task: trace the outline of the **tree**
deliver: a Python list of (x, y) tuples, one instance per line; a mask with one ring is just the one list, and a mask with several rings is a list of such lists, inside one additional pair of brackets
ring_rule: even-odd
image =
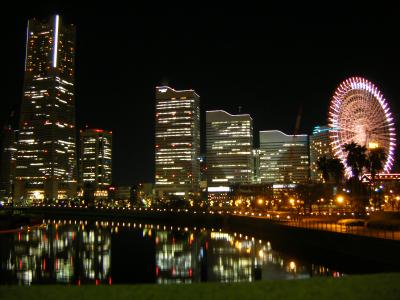
[[(367, 168), (370, 174), (371, 174), (370, 191), (370, 196), (372, 193), (372, 191), (375, 187), (375, 180), (376, 176), (379, 172), (383, 170), (384, 166), (384, 162), (386, 161), (387, 156), (384, 148), (378, 147), (379, 148), (370, 149), (367, 156)], [(378, 205), (379, 208), (380, 206), (381, 199), (378, 195), (378, 199), (374, 201), (375, 205)]]
[(358, 145), (358, 144), (354, 142), (350, 142), (352, 143), (344, 144), (343, 149), (347, 154), (346, 162), (347, 164), (351, 169), (352, 173), (352, 177), (356, 178), (356, 179), (360, 180), (360, 177), (363, 171), (367, 166), (367, 157), (366, 153), (367, 149), (365, 146)]
[(321, 156), (317, 161), (317, 166), (318, 170), (322, 172), (322, 176), (324, 180), (324, 182), (328, 182), (329, 180), (329, 159), (325, 156)]
[(337, 186), (343, 181), (344, 175), (344, 166), (340, 159), (334, 158), (332, 158), (328, 160), (328, 169), (331, 176), (333, 178), (336, 185)]
[(315, 183), (317, 184), (298, 184), (295, 189), (296, 198), (303, 204), (303, 209), (305, 214), (307, 208), (309, 213), (313, 212), (312, 211), (312, 205), (318, 203), (317, 201), (321, 199), (322, 198), (328, 199), (328, 194), (326, 189), (323, 184), (319, 183)]
[(347, 152), (346, 163), (350, 168), (352, 172), (351, 177), (349, 181), (352, 187), (352, 191), (355, 208), (361, 213), (365, 213), (365, 207), (368, 203), (368, 196), (363, 194), (366, 194), (362, 185), (360, 177), (365, 169), (368, 165), (367, 154), (366, 155), (367, 147), (359, 145), (354, 142), (352, 142), (343, 146), (343, 151)]
[(367, 168), (371, 175), (371, 179), (373, 183), (374, 183), (376, 175), (377, 174), (381, 171), (382, 171), (384, 167), (384, 163), (386, 160), (387, 156), (384, 148), (379, 147), (379, 148), (370, 149), (367, 156), (367, 162), (368, 160)]

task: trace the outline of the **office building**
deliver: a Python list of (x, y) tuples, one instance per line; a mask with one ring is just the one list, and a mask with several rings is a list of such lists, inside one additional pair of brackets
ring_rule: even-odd
[(206, 140), (207, 180), (207, 184), (209, 196), (213, 193), (228, 193), (230, 190), (229, 186), (233, 184), (242, 183), (251, 183), (253, 180), (253, 136), (252, 119), (249, 114), (232, 115), (222, 110), (206, 111)]
[[(108, 188), (112, 183), (112, 132), (100, 129), (86, 129), (80, 131), (80, 184), (84, 191), (86, 190), (94, 194), (94, 198), (97, 199), (101, 198), (108, 199)], [(91, 198), (91, 195), (86, 192), (85, 194)]]
[(0, 137), (1, 142), (0, 155), (0, 200), (4, 203), (11, 202), (13, 194), (15, 171), (16, 142), (16, 132), (11, 125), (5, 125)]
[(308, 135), (288, 135), (278, 130), (269, 130), (267, 131), (260, 131), (260, 181), (266, 183), (279, 183), (288, 184), (307, 183), (309, 180), (309, 156)]
[(43, 22), (35, 19), (29, 19), (27, 26), (25, 67), (23, 89), (23, 95), (20, 118), (20, 128), (17, 147), (15, 188), (14, 199), (22, 204), (27, 204), (70, 199), (76, 195), (77, 178), (76, 151), (74, 71), (75, 59), (75, 29), (73, 25), (64, 25), (59, 16), (55, 15), (48, 20)]
[(312, 135), (310, 137), (310, 171), (311, 181), (316, 182), (323, 182), (322, 172), (318, 170), (317, 162), (320, 157), (326, 156), (328, 158), (333, 158), (329, 135), (329, 126), (316, 126), (313, 131)]
[(156, 197), (162, 201), (172, 197), (178, 197), (188, 199), (191, 195), (198, 194), (199, 190), (200, 170), (200, 110), (199, 106), (200, 96), (193, 90), (176, 90), (167, 86), (156, 87), (155, 132), (155, 187)]

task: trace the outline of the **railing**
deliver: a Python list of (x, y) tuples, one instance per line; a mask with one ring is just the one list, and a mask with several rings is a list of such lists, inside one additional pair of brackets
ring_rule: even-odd
[[(275, 212), (242, 211), (238, 210), (237, 211), (215, 210), (191, 210), (184, 208), (178, 209), (134, 207), (127, 208), (115, 207), (97, 207), (95, 211), (104, 211), (137, 212), (145, 212), (149, 211), (158, 212), (168, 212), (184, 214), (207, 214), (232, 215), (246, 217), (251, 217), (261, 219), (267, 219), (278, 222), (283, 225), (302, 228), (348, 234), (372, 237), (377, 238), (395, 240), (400, 240), (400, 231), (374, 229), (363, 226), (358, 226), (347, 224), (336, 223), (338, 222), (316, 220), (312, 218), (303, 218), (305, 217), (292, 214)], [(58, 205), (35, 205), (30, 207), (19, 207), (9, 208), (9, 210), (22, 211), (34, 208), (52, 208), (87, 210), (89, 206), (81, 206), (81, 205), (69, 207)], [(321, 217), (354, 217), (354, 214), (342, 214), (338, 213), (334, 214), (329, 213), (329, 214), (323, 216), (320, 214)]]
[(338, 233), (355, 235), (366, 236), (376, 238), (395, 240), (400, 240), (400, 231), (391, 230), (375, 229), (357, 225), (344, 224), (312, 220), (305, 220), (299, 219), (297, 220), (293, 220), (282, 222), (284, 225), (315, 230), (335, 232)]

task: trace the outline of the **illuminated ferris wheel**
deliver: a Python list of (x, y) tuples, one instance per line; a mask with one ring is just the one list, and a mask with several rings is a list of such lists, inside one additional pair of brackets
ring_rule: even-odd
[(387, 156), (383, 172), (388, 173), (393, 165), (396, 142), (394, 121), (388, 105), (382, 94), (372, 82), (360, 77), (351, 77), (341, 83), (336, 90), (331, 101), (329, 112), (330, 138), (334, 155), (341, 160), (345, 167), (345, 172), (347, 177), (351, 176), (351, 170), (346, 161), (346, 154), (343, 150), (343, 144), (354, 142), (360, 145), (365, 146), (369, 149), (379, 147), (384, 148)]

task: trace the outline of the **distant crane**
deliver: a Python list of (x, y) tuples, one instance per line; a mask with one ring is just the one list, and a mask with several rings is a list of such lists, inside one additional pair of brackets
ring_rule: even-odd
[(284, 177), (285, 184), (289, 184), (291, 180), (290, 179), (289, 172), (293, 173), (294, 169), (293, 167), (294, 159), (294, 150), (297, 139), (297, 136), (300, 128), (302, 113), (303, 107), (301, 103), (300, 105), (297, 113), (295, 125), (293, 133), (292, 144), (289, 149), (288, 163), (292, 166), (288, 168), (286, 165), (285, 167), (285, 179)]

